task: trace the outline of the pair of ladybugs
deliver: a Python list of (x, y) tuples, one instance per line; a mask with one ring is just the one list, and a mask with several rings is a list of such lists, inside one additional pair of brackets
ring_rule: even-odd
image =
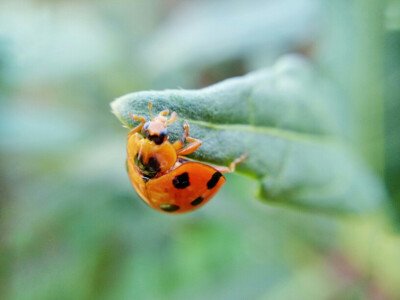
[(189, 124), (184, 120), (184, 131), (181, 139), (171, 143), (168, 139), (167, 127), (177, 120), (177, 115), (174, 111), (168, 120), (169, 109), (162, 111), (154, 119), (151, 112), (151, 102), (149, 105), (151, 120), (147, 121), (142, 117), (130, 115), (132, 119), (142, 122), (128, 133), (127, 152), (127, 166), (130, 179), (137, 192), (143, 200), (153, 208), (160, 211), (171, 213), (182, 213), (192, 211), (202, 206), (211, 199), (226, 181), (222, 173), (234, 172), (235, 165), (245, 160), (245, 155), (233, 161), (229, 167), (221, 166), (211, 166), (201, 163), (187, 160), (185, 156), (197, 150), (201, 145), (201, 141), (189, 136)]

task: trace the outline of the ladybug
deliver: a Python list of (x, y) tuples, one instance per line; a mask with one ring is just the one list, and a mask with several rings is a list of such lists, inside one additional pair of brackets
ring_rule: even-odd
[(161, 111), (154, 119), (151, 110), (152, 103), (149, 104), (151, 120), (147, 121), (143, 118), (129, 113), (131, 119), (142, 122), (127, 134), (127, 168), (131, 182), (140, 197), (150, 206), (159, 211), (175, 214), (189, 212), (199, 208), (209, 201), (219, 190), (226, 180), (222, 173), (233, 172), (236, 165), (245, 159), (245, 155), (233, 161), (229, 167), (221, 166), (212, 166), (199, 162), (189, 161), (185, 156), (197, 150), (201, 145), (201, 141), (189, 136), (189, 125), (185, 119), (184, 124), (184, 131), (181, 139), (171, 143), (168, 136), (168, 126), (178, 119), (177, 113), (173, 112), (168, 120), (169, 110)]

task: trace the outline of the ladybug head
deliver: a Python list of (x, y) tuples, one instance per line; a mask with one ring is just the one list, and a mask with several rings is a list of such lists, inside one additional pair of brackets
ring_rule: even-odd
[(146, 138), (154, 142), (158, 145), (162, 144), (162, 143), (168, 139), (168, 132), (167, 128), (169, 125), (177, 120), (177, 116), (176, 111), (172, 113), (169, 119), (166, 117), (169, 113), (169, 110), (160, 111), (159, 115), (154, 118), (151, 111), (152, 103), (149, 103), (149, 108), (151, 120), (146, 122), (143, 126), (142, 131), (142, 135)]

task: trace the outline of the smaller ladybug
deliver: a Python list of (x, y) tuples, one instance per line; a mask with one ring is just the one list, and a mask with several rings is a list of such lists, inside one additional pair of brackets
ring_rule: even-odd
[(192, 211), (202, 206), (212, 198), (226, 181), (222, 173), (234, 172), (236, 165), (244, 160), (246, 155), (240, 157), (232, 162), (229, 167), (221, 166), (211, 166), (198, 162), (190, 161), (184, 157), (197, 150), (201, 145), (201, 141), (189, 136), (189, 125), (185, 119), (184, 124), (184, 131), (181, 139), (171, 143), (168, 136), (168, 126), (177, 120), (178, 116), (174, 111), (168, 120), (169, 109), (162, 111), (154, 119), (151, 111), (152, 103), (149, 104), (151, 120), (147, 121), (142, 117), (134, 116), (130, 113), (131, 119), (141, 121), (139, 125), (131, 130), (127, 136), (127, 168), (131, 182), (140, 197), (149, 205), (156, 210), (169, 213), (183, 213)]

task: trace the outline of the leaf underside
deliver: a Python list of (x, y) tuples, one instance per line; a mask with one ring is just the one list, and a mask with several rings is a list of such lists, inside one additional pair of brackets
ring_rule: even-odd
[[(259, 196), (266, 201), (297, 206), (303, 208), (328, 212), (349, 212), (372, 211), (380, 207), (384, 198), (384, 193), (381, 183), (349, 148), (345, 142), (350, 124), (345, 99), (300, 56), (288, 56), (280, 60), (271, 68), (251, 73), (244, 76), (226, 80), (206, 88), (195, 90), (174, 90), (137, 92), (120, 97), (111, 103), (112, 111), (126, 127), (131, 128), (139, 124), (129, 117), (129, 112), (149, 119), (148, 103), (153, 102), (153, 114), (165, 109), (177, 112), (180, 120), (187, 120), (190, 126), (190, 135), (203, 141), (202, 146), (188, 157), (193, 159), (219, 165), (228, 165), (236, 158), (247, 152), (248, 156), (244, 162), (237, 166), (237, 171), (251, 176), (260, 182)], [(171, 141), (182, 135), (182, 122), (177, 122), (169, 127)]]

